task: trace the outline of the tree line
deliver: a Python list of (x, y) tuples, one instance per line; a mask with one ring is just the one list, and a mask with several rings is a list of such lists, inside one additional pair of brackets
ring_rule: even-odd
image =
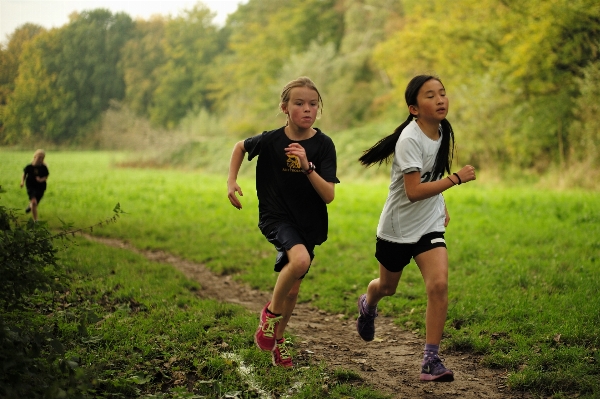
[(374, 0), (251, 0), (239, 6), (221, 28), (213, 22), (214, 14), (201, 2), (177, 16), (156, 16), (148, 20), (134, 20), (126, 14), (99, 9), (73, 14), (66, 25), (49, 30), (30, 23), (17, 28), (0, 49), (0, 143), (13, 146), (25, 139), (38, 139), (57, 144), (81, 142), (96, 128), (102, 115), (114, 100), (169, 133), (186, 117), (204, 111), (223, 119), (229, 133), (242, 137), (264, 130), (277, 112), (279, 90), (286, 82), (300, 75), (308, 75), (317, 83), (325, 102), (319, 126), (331, 132), (384, 120), (403, 121), (406, 115), (403, 94), (407, 82), (414, 74), (431, 73), (441, 77), (451, 98), (450, 119), (459, 135), (459, 153), (479, 167), (491, 162), (543, 171), (552, 166), (576, 163), (599, 166), (600, 120), (600, 3), (594, 0)]

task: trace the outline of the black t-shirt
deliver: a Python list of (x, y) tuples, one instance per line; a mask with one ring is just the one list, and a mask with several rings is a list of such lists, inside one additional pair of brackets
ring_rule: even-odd
[(38, 182), (35, 177), (45, 177), (49, 176), (49, 171), (46, 165), (35, 165), (29, 164), (24, 168), (24, 172), (26, 179), (25, 181), (27, 189), (37, 189), (46, 190), (46, 182)]
[(259, 156), (256, 168), (256, 187), (259, 204), (259, 228), (263, 231), (270, 226), (283, 222), (296, 226), (304, 236), (309, 244), (319, 245), (327, 240), (328, 224), (328, 217), (326, 205), (303, 172), (298, 157), (286, 155), (285, 149), (291, 142), (297, 142), (305, 149), (308, 160), (316, 165), (316, 171), (325, 181), (339, 183), (336, 173), (337, 168), (335, 147), (333, 141), (318, 129), (313, 137), (300, 141), (293, 141), (287, 137), (283, 127), (244, 140), (244, 147), (248, 154), (248, 160), (252, 160), (255, 156)]

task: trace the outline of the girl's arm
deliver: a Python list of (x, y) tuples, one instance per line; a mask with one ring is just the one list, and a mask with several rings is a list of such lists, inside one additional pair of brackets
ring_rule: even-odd
[(22, 179), (20, 185), (21, 189), (24, 185), (25, 179), (26, 178), (26, 174), (24, 173), (23, 172)]
[(307, 176), (314, 188), (322, 199), (327, 204), (331, 203), (334, 199), (335, 195), (335, 183), (326, 181), (319, 175), (314, 171)]
[(431, 182), (421, 183), (421, 177), (419, 172), (413, 172), (404, 174), (404, 180), (405, 188), (408, 199), (412, 202), (423, 200), (437, 195), (459, 183), (465, 183), (476, 179), (474, 167), (470, 165), (467, 165), (458, 172), (458, 177), (453, 174), (443, 179)]
[(232, 205), (238, 209), (242, 209), (241, 203), (237, 197), (235, 192), (238, 192), (240, 196), (244, 196), (240, 187), (237, 183), (237, 179), (240, 168), (243, 162), (246, 151), (244, 147), (244, 141), (240, 141), (235, 144), (231, 157), (227, 182), (228, 197)]
[[(325, 203), (328, 204), (334, 200), (335, 194), (335, 183), (325, 181), (316, 171), (306, 175), (314, 188)], [(292, 143), (285, 149), (287, 154), (295, 155), (299, 158), (302, 169), (306, 171), (309, 169), (309, 161), (307, 158), (304, 148), (298, 143)]]

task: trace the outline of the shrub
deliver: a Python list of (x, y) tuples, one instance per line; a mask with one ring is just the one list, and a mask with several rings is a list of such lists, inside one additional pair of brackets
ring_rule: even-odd
[(12, 210), (0, 205), (0, 309), (5, 311), (22, 305), (24, 298), (39, 290), (48, 290), (56, 287), (60, 279), (55, 250), (52, 243), (51, 235), (43, 223), (35, 223), (31, 220), (26, 223), (20, 222)]

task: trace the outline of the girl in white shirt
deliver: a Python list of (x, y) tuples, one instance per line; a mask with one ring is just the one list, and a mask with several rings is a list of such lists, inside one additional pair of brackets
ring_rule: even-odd
[(424, 279), (427, 295), (426, 328), (426, 341), (420, 379), (424, 381), (453, 381), (454, 376), (452, 371), (444, 367), (438, 354), (448, 308), (448, 258), (444, 235), (445, 229), (450, 219), (441, 193), (453, 186), (475, 180), (475, 168), (469, 164), (456, 173), (450, 174), (454, 150), (454, 136), (452, 128), (446, 118), (449, 104), (445, 89), (438, 77), (427, 75), (418, 75), (410, 81), (405, 92), (405, 98), (409, 113), (408, 118), (390, 135), (381, 140), (363, 154), (359, 160), (366, 167), (392, 159), (391, 181), (388, 196), (379, 220), (375, 258), (379, 261), (379, 277), (369, 283), (366, 294), (361, 295), (358, 302), (359, 316), (357, 322), (357, 331), (364, 341), (374, 340), (374, 320), (377, 315), (377, 304), (383, 297), (395, 294), (403, 269), (413, 257)]

